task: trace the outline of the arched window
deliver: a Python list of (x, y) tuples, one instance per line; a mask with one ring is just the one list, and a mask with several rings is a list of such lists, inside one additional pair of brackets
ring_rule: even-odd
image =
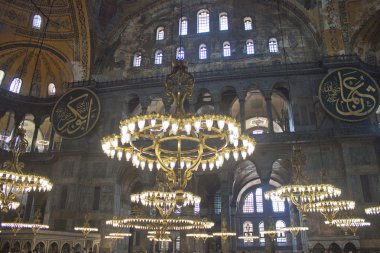
[(243, 209), (243, 213), (253, 213), (254, 211), (254, 197), (253, 192), (249, 192), (251, 193), (247, 194), (244, 200)]
[(35, 29), (41, 29), (42, 21), (42, 19), (40, 15), (34, 15), (33, 20), (32, 27)]
[(223, 31), (228, 30), (228, 18), (227, 13), (223, 12), (224, 13), (220, 13), (219, 18), (219, 25), (220, 31)]
[(139, 67), (141, 66), (142, 56), (140, 52), (138, 52), (134, 54), (133, 63), (133, 67)]
[(5, 76), (5, 72), (2, 70), (0, 70), (0, 87), (1, 85), (3, 80)]
[(255, 50), (254, 52), (254, 45), (253, 40), (250, 39), (246, 41), (246, 49), (247, 55), (251, 55), (254, 54)]
[(177, 60), (181, 60), (185, 59), (185, 52), (183, 47), (178, 47), (176, 51), (176, 58)]
[(163, 58), (163, 54), (162, 50), (157, 50), (155, 54), (155, 64), (158, 65), (162, 64)]
[(252, 30), (252, 19), (249, 17), (245, 17), (244, 20), (244, 30)]
[(187, 35), (188, 33), (188, 21), (187, 17), (182, 17), (179, 21), (179, 35)]
[(199, 59), (207, 59), (207, 48), (205, 44), (201, 44), (199, 47)]
[[(279, 232), (281, 233), (277, 233), (277, 241), (278, 245), (282, 245), (286, 244), (287, 241), (286, 234), (285, 232)], [(275, 228), (276, 230), (280, 230), (286, 227), (286, 225), (284, 221), (280, 220), (278, 220), (277, 222), (276, 220)]]
[(163, 40), (164, 38), (164, 27), (158, 27), (157, 30), (156, 36), (156, 40)]
[[(252, 222), (248, 221), (245, 221), (243, 224), (243, 235), (246, 236), (252, 236), (253, 234), (253, 226)], [(253, 239), (244, 239), (244, 244), (247, 245), (251, 244), (253, 243)]]
[(207, 10), (200, 10), (197, 15), (197, 23), (198, 33), (205, 33), (210, 31), (209, 16), (209, 11)]
[(56, 88), (54, 83), (50, 83), (48, 86), (48, 96), (52, 96), (56, 95)]
[(10, 91), (16, 93), (20, 93), (21, 88), (22, 84), (22, 80), (19, 78), (14, 78), (11, 83), (9, 90)]
[(262, 188), (257, 188), (255, 194), (256, 210), (257, 213), (263, 213), (263, 195)]
[(278, 45), (277, 40), (276, 38), (273, 38), (269, 39), (269, 52), (273, 53), (278, 52)]
[(260, 246), (264, 246), (265, 244), (265, 235), (259, 232), (261, 232), (265, 230), (264, 222), (262, 221), (261, 221), (258, 226), (259, 233), (260, 239), (259, 238)]
[(285, 210), (285, 205), (284, 201), (280, 199), (277, 197), (273, 197), (271, 198), (272, 200), (272, 204), (273, 212), (277, 213), (284, 212)]
[(224, 57), (228, 57), (231, 56), (231, 52), (230, 43), (228, 42), (224, 42), (223, 45), (223, 55)]

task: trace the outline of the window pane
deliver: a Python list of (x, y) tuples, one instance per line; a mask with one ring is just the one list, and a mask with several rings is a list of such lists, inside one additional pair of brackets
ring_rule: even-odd
[(249, 55), (254, 54), (254, 45), (252, 40), (248, 40), (246, 43), (247, 54)]
[(198, 13), (198, 33), (202, 33), (209, 32), (209, 12), (207, 10), (203, 10), (199, 12)]
[(245, 197), (243, 207), (243, 213), (253, 213), (254, 211), (254, 202), (253, 193), (251, 192)]
[(217, 192), (214, 197), (214, 210), (215, 214), (220, 214), (221, 212), (221, 197), (220, 192)]
[(199, 51), (199, 59), (207, 59), (207, 49), (205, 45), (201, 45)]
[(186, 17), (182, 17), (184, 18), (180, 19), (179, 35), (187, 35), (188, 31), (188, 22)]
[(164, 29), (163, 27), (159, 27), (157, 30), (156, 40), (163, 40), (164, 38)]
[(279, 198), (274, 196), (272, 199), (272, 202), (273, 212), (277, 213), (280, 212), (284, 212), (285, 210), (285, 202), (280, 199)]
[(197, 214), (199, 213), (200, 209), (200, 203), (199, 202), (195, 202), (194, 209), (194, 213)]
[(269, 50), (271, 53), (276, 52), (278, 52), (278, 47), (277, 40), (275, 38), (271, 38), (269, 41)]
[(181, 60), (185, 59), (185, 52), (183, 47), (179, 48), (177, 48), (176, 58), (177, 60)]
[(5, 75), (5, 72), (1, 70), (0, 71), (0, 85), (1, 85)]
[(247, 30), (252, 30), (252, 22), (251, 18), (248, 17), (244, 19), (244, 29)]
[(56, 88), (54, 83), (50, 83), (48, 86), (48, 95), (50, 96), (54, 96), (56, 93)]
[(256, 201), (256, 212), (259, 213), (263, 213), (263, 199), (262, 188), (257, 188), (255, 193)]
[(22, 82), (23, 81), (19, 78), (14, 78), (11, 83), (9, 90), (10, 91), (16, 93), (20, 93)]
[[(260, 246), (264, 246), (265, 244), (265, 235), (260, 233), (259, 233), (260, 237), (259, 242), (260, 242)], [(265, 230), (264, 226), (264, 222), (263, 221), (259, 223), (259, 232), (264, 231)]]
[(178, 251), (180, 250), (180, 236), (177, 236), (175, 240), (175, 250)]
[(230, 45), (227, 41), (225, 44), (224, 42), (223, 49), (223, 55), (224, 57), (228, 57), (231, 56), (231, 52)]
[[(286, 244), (287, 241), (286, 234), (285, 232), (279, 232), (281, 233), (277, 233), (277, 241), (278, 245), (282, 245)], [(278, 221), (277, 221), (275, 226), (276, 230), (279, 230), (285, 228), (286, 226), (285, 222), (281, 220), (280, 220)]]
[[(245, 221), (243, 224), (243, 235), (246, 236), (252, 236), (253, 234), (253, 226), (252, 222), (248, 221)], [(244, 245), (251, 245), (253, 243), (253, 239), (244, 239)]]
[(40, 29), (41, 28), (42, 20), (40, 15), (35, 15), (33, 18), (33, 22), (32, 27), (36, 29)]
[(159, 65), (162, 64), (163, 56), (163, 54), (161, 50), (158, 50), (155, 55), (155, 64)]
[(133, 65), (135, 67), (140, 67), (141, 65), (141, 63), (142, 57), (140, 53), (136, 53), (134, 56)]
[(220, 28), (221, 32), (223, 30), (228, 30), (228, 19), (227, 14), (223, 13), (225, 14), (221, 14), (220, 17), (219, 22), (220, 20)]

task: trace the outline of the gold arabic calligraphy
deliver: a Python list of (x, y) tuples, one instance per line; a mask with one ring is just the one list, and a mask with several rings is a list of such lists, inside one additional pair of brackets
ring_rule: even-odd
[(321, 91), (326, 94), (326, 103), (335, 104), (335, 110), (337, 114), (344, 116), (364, 117), (373, 112), (377, 104), (376, 90), (374, 84), (372, 85), (364, 78), (363, 73), (354, 70), (346, 73), (342, 71), (337, 71), (337, 80), (327, 80), (323, 85)]
[(94, 117), (93, 112), (96, 112), (97, 110), (93, 103), (93, 98), (88, 96), (90, 94), (83, 94), (83, 95), (76, 97), (66, 104), (65, 108), (64, 106), (57, 108), (56, 112), (56, 116), (58, 119), (57, 127), (56, 128), (60, 134), (64, 134), (73, 135), (78, 131), (83, 132), (88, 132), (90, 122), (92, 117)]

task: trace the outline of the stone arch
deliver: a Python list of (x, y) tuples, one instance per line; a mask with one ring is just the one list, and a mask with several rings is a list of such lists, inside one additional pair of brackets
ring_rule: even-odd
[(237, 93), (236, 89), (232, 86), (224, 86), (221, 91), (220, 96), (220, 103), (221, 101), (220, 108), (220, 112), (223, 114), (227, 115), (231, 115), (231, 110), (232, 104), (237, 98)]
[(197, 98), (197, 100), (195, 106), (195, 110), (197, 115), (210, 114), (214, 114), (215, 110), (214, 103), (213, 95), (212, 94), (208, 89), (202, 88), (199, 92)]
[(48, 253), (59, 253), (59, 249), (58, 244), (57, 242), (54, 242), (50, 243), (50, 244), (48, 248)]
[(272, 171), (270, 177), (270, 185), (277, 187), (282, 186), (280, 185), (285, 185), (291, 182), (292, 168), (291, 162), (289, 160), (280, 158), (275, 161), (272, 165)]
[(9, 253), (10, 251), (10, 243), (7, 241), (3, 243), (1, 252), (4, 253)]
[(342, 253), (342, 250), (340, 246), (336, 243), (332, 243), (329, 245), (328, 252), (331, 253)]
[(323, 245), (319, 243), (318, 243), (316, 244), (315, 244), (312, 250), (312, 253), (324, 253), (325, 251), (325, 249)]
[(165, 105), (162, 98), (157, 96), (153, 96), (155, 97), (151, 97), (149, 106), (147, 108), (147, 113), (149, 114), (156, 113), (161, 114), (165, 114)]
[(28, 252), (31, 251), (31, 246), (32, 248), (31, 242), (27, 241), (28, 242), (25, 242), (23, 246), (23, 250), (24, 252)]
[(70, 253), (70, 248), (71, 248), (69, 243), (64, 243), (62, 247), (61, 246), (61, 251), (59, 252), (64, 253)]
[[(271, 98), (272, 96), (272, 107), (274, 119), (275, 121), (278, 120), (280, 125), (282, 125), (283, 130), (286, 131), (294, 132), (294, 121), (292, 104), (290, 100), (290, 89), (288, 83), (278, 82), (273, 86), (272, 93)], [(278, 99), (280, 104), (276, 105)]]
[(45, 253), (46, 251), (46, 246), (44, 242), (41, 241), (37, 243), (35, 247), (35, 249), (36, 249), (38, 253)]
[(349, 242), (344, 246), (344, 253), (356, 253), (358, 252), (357, 248), (353, 243)]
[(243, 193), (248, 189), (256, 185), (261, 184), (261, 181), (259, 173), (256, 166), (253, 162), (248, 160), (243, 160), (245, 161), (239, 161), (234, 172), (233, 191), (233, 198), (231, 199), (231, 203), (236, 203), (238, 206), (238, 202), (239, 203)]
[(14, 247), (15, 252), (19, 252), (21, 250), (21, 246), (19, 241), (15, 241), (13, 244), (13, 249)]
[(380, 43), (378, 39), (378, 35), (380, 32), (380, 10), (379, 10), (371, 16), (365, 21), (362, 24), (352, 37), (351, 42), (351, 46), (350, 50), (355, 53), (359, 56), (361, 60), (371, 65), (376, 65), (380, 64)]

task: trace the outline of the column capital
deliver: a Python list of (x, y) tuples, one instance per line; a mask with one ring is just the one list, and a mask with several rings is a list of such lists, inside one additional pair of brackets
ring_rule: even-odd
[(239, 100), (240, 102), (240, 100), (244, 100), (244, 102), (247, 94), (247, 91), (245, 90), (237, 90), (237, 96)]

